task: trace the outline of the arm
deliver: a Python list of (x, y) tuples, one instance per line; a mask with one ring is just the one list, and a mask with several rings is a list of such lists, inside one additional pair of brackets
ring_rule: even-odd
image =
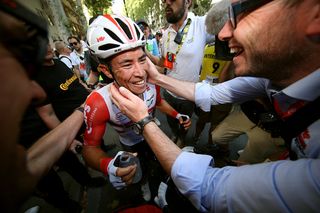
[(57, 117), (51, 104), (49, 104), (39, 107), (36, 108), (36, 109), (39, 115), (49, 129), (53, 129), (58, 126), (61, 122)]
[(179, 113), (165, 100), (161, 98), (160, 91), (160, 87), (158, 86), (156, 86), (157, 92), (157, 100), (156, 105), (157, 109), (158, 109), (162, 112), (175, 119), (178, 119), (180, 124), (183, 124), (184, 128), (186, 129), (190, 128), (191, 124), (191, 120), (190, 118), (185, 120), (183, 120), (182, 116), (188, 117), (185, 115), (183, 115)]
[[(84, 159), (89, 166), (95, 169), (104, 173), (105, 175), (109, 174), (109, 170), (110, 166), (109, 163), (113, 163), (112, 158), (107, 156), (102, 150), (100, 146), (102, 137), (104, 136), (106, 125), (109, 119), (109, 112), (105, 103), (102, 97), (96, 91), (90, 95), (86, 101), (84, 115), (86, 126), (86, 130), (84, 136), (84, 147), (82, 152)], [(128, 184), (132, 182), (136, 169), (136, 165), (132, 165), (124, 168), (116, 168), (115, 176), (122, 178), (122, 180)]]
[(59, 125), (37, 141), (33, 146), (28, 149), (27, 154), (27, 166), (29, 170), (34, 176), (38, 181), (44, 174), (46, 174), (53, 165), (61, 156), (68, 148), (78, 132), (82, 124), (83, 120), (83, 115), (84, 114), (77, 110), (69, 116), (66, 120)]
[[(161, 130), (155, 123), (151, 122), (145, 125), (143, 134), (146, 140), (155, 154), (157, 158), (167, 173), (170, 174), (171, 168), (175, 160), (181, 151)], [(118, 90), (113, 84), (110, 89), (112, 96), (113, 101), (119, 108), (123, 112), (133, 121), (135, 122), (139, 121), (148, 115), (148, 111), (146, 106), (142, 100), (138, 97), (131, 93), (126, 89), (122, 87)]]
[[(235, 211), (246, 212), (254, 212), (258, 209), (263, 209), (267, 212), (283, 212), (302, 211), (308, 209), (310, 212), (318, 210), (318, 200), (320, 196), (318, 188), (320, 185), (320, 159), (307, 159), (295, 161), (279, 161), (272, 163), (268, 163), (237, 167), (212, 168), (210, 165), (212, 160), (211, 156), (182, 152), (176, 145), (171, 142), (163, 132), (159, 129), (155, 123), (151, 122), (145, 126), (143, 134), (151, 148), (157, 157), (163, 167), (172, 177), (175, 184), (178, 188), (193, 204), (197, 208), (202, 211), (211, 212), (215, 211), (220, 212), (231, 212)], [(121, 110), (134, 121), (136, 122), (148, 115), (147, 109), (144, 103), (122, 86), (119, 90), (112, 86), (111, 91), (113, 100)], [(254, 196), (255, 200), (247, 198)], [(263, 200), (263, 202), (256, 202), (256, 200)]]
[(105, 157), (105, 163), (106, 165), (110, 162), (112, 158), (107, 157), (100, 147), (101, 143), (106, 127), (106, 123), (109, 119), (109, 112), (105, 103), (103, 99), (99, 93), (93, 92), (87, 99), (85, 104), (84, 117), (86, 128), (84, 135), (84, 147), (82, 152), (84, 159), (89, 166), (97, 170), (107, 174), (107, 170), (106, 166), (101, 167), (101, 162)]
[[(202, 211), (213, 212), (232, 212), (236, 211), (245, 212), (254, 212), (258, 209), (264, 209), (265, 212), (299, 212), (308, 209), (309, 212), (316, 212), (319, 207), (318, 200), (320, 195), (319, 191), (316, 189), (319, 185), (320, 170), (316, 169), (320, 167), (320, 159), (307, 159), (295, 161), (281, 161), (236, 167), (213, 168), (209, 165), (210, 161), (209, 156), (190, 153), (183, 153), (176, 160), (172, 168), (171, 175), (176, 185), (179, 189), (193, 204), (196, 207)], [(255, 200), (248, 200), (247, 197), (255, 197)], [(256, 202), (256, 200), (263, 200), (263, 202)]]
[(181, 97), (183, 97), (191, 101), (194, 101), (195, 93), (195, 83), (191, 82), (181, 81), (167, 76), (158, 72), (155, 66), (152, 64), (150, 60), (148, 60), (149, 69), (147, 70), (148, 74), (148, 81), (152, 83), (156, 84), (172, 92)]

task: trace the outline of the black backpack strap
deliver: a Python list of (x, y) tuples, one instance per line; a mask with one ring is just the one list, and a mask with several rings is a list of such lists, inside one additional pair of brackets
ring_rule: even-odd
[(291, 147), (292, 139), (296, 137), (305, 130), (307, 129), (307, 127), (320, 118), (320, 97), (318, 97), (318, 98), (304, 106), (282, 123), (281, 128), (281, 137), (285, 140), (286, 144), (286, 145), (290, 151), (290, 159), (294, 160), (298, 159), (295, 153), (291, 150)]

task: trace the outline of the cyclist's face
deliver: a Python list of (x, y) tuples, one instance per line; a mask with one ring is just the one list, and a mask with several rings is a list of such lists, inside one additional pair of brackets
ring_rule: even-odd
[(113, 58), (111, 62), (113, 76), (118, 84), (125, 87), (135, 94), (139, 95), (145, 91), (147, 82), (146, 80), (147, 78), (146, 68), (147, 69), (146, 55), (142, 48), (138, 46), (138, 48), (121, 53)]

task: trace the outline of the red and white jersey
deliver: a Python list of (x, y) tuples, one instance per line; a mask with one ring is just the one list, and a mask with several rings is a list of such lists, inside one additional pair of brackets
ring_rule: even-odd
[[(84, 136), (84, 145), (99, 146), (104, 135), (106, 128), (106, 124), (109, 123), (118, 132), (119, 136), (120, 142), (126, 145), (131, 146), (136, 144), (144, 140), (143, 135), (137, 135), (133, 130), (133, 123), (127, 116), (122, 113), (119, 109), (112, 101), (110, 97), (109, 90), (110, 84), (98, 90), (91, 93), (88, 97), (85, 104), (84, 113), (84, 118), (86, 125), (86, 130)], [(153, 114), (155, 111), (155, 106), (161, 102), (160, 87), (148, 83), (145, 91), (142, 95), (144, 101), (148, 107), (149, 114)]]

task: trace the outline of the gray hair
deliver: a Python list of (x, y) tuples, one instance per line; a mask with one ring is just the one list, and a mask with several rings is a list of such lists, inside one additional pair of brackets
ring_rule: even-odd
[(59, 41), (55, 42), (55, 48), (60, 54), (66, 46), (66, 44), (62, 41)]
[(231, 4), (231, 0), (220, 0), (218, 1), (214, 1), (211, 8), (208, 13), (206, 17), (205, 23), (207, 28), (207, 32), (211, 34), (217, 35), (224, 25), (228, 20), (228, 8)]

